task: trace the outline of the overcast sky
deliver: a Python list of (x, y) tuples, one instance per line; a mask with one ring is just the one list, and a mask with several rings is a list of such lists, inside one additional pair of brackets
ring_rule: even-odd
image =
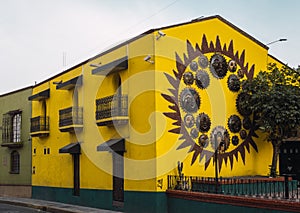
[[(72, 66), (101, 52), (108, 47), (126, 39), (136, 36), (147, 30), (184, 22), (203, 16), (220, 15), (235, 25), (265, 44), (280, 38), (287, 38), (288, 41), (270, 45), (269, 53), (278, 58), (292, 67), (297, 67), (300, 62), (299, 54), (300, 46), (300, 30), (299, 26), (300, 20), (300, 0), (216, 0), (212, 1), (196, 0), (0, 0), (0, 60), (1, 64), (0, 95), (5, 93), (38, 83), (60, 72), (64, 69)], [(65, 67), (63, 61), (64, 52), (66, 56)]]

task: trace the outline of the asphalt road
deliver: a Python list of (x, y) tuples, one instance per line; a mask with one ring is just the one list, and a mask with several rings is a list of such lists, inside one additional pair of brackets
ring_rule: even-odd
[(40, 210), (34, 209), (33, 209), (25, 207), (17, 206), (6, 204), (0, 203), (0, 213), (32, 213), (41, 212), (39, 213), (45, 212)]

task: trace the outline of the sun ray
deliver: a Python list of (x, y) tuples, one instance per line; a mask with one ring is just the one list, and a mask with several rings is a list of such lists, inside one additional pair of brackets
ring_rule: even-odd
[[(239, 56), (239, 51), (234, 52), (234, 47), (233, 40), (230, 40), (228, 47), (225, 42), (222, 49), (222, 44), (219, 36), (216, 37), (215, 44), (212, 40), (208, 43), (207, 36), (203, 33), (201, 46), (197, 42), (194, 49), (192, 44), (188, 39), (186, 42), (187, 54), (183, 54), (182, 58), (175, 51), (176, 65), (177, 70), (173, 70), (174, 77), (166, 73), (165, 76), (173, 88), (168, 89), (173, 96), (161, 94), (163, 98), (172, 104), (168, 108), (174, 111), (162, 113), (167, 117), (176, 121), (172, 123), (172, 125), (181, 127), (170, 129), (169, 132), (181, 135), (179, 139), (184, 141), (176, 148), (181, 149), (188, 147), (190, 147), (188, 153), (193, 152), (191, 163), (192, 166), (199, 155), (199, 162), (203, 159), (205, 159), (205, 170), (207, 169), (211, 161), (214, 157), (214, 152), (205, 149), (201, 146), (194, 142), (182, 121), (180, 109), (178, 104), (179, 102), (179, 85), (184, 73), (191, 62), (196, 58), (208, 53), (220, 53), (234, 60), (243, 71), (248, 79), (252, 79), (254, 74), (255, 67), (254, 63), (248, 71), (249, 64), (245, 62), (245, 49)], [(258, 149), (256, 144), (252, 138), (257, 136), (255, 132), (255, 124), (252, 124), (247, 137), (234, 149), (230, 151), (226, 151), (218, 154), (219, 171), (221, 171), (223, 163), (227, 166), (228, 159), (232, 171), (234, 164), (234, 158), (238, 162), (240, 153), (243, 162), (245, 165), (245, 150), (250, 154), (250, 145), (258, 153)]]
[(175, 90), (179, 85), (178, 79), (173, 78), (172, 76), (166, 73), (164, 73), (167, 78), (169, 82), (174, 88)]

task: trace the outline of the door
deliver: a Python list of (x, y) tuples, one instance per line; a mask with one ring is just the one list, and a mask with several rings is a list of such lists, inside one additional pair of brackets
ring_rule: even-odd
[(123, 203), (124, 201), (124, 169), (123, 152), (113, 152), (113, 202), (116, 204), (120, 202)]
[(279, 165), (280, 175), (287, 174), (292, 175), (294, 179), (300, 180), (300, 164), (297, 162), (300, 162), (300, 141), (287, 141), (283, 143), (282, 144), (280, 150), (279, 161)]

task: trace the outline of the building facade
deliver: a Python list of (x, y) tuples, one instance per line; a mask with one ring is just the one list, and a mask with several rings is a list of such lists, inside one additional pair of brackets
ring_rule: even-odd
[[(28, 98), (32, 105), (31, 127), (32, 147), (32, 198), (45, 199), (109, 209), (115, 209), (127, 212), (167, 212), (166, 192), (169, 175), (202, 176), (215, 176), (215, 161), (219, 175), (224, 177), (239, 176), (268, 175), (272, 157), (272, 146), (263, 140), (247, 107), (240, 105), (239, 100), (248, 97), (240, 92), (242, 79), (251, 79), (258, 71), (266, 69), (268, 63), (282, 63), (268, 54), (268, 47), (219, 16), (214, 16), (181, 24), (148, 31), (40, 83), (34, 86), (32, 94)], [(266, 161), (257, 161), (263, 157)], [(218, 154), (214, 156), (216, 148)]]
[(28, 122), (31, 116), (31, 103), (28, 102), (27, 97), (32, 94), (32, 87), (27, 87), (22, 89), (7, 93), (0, 96), (0, 121), (2, 122), (1, 127), (1, 141), (0, 154), (1, 158), (0, 171), (0, 195), (4, 196), (31, 197), (31, 150), (30, 127), (30, 123)]

